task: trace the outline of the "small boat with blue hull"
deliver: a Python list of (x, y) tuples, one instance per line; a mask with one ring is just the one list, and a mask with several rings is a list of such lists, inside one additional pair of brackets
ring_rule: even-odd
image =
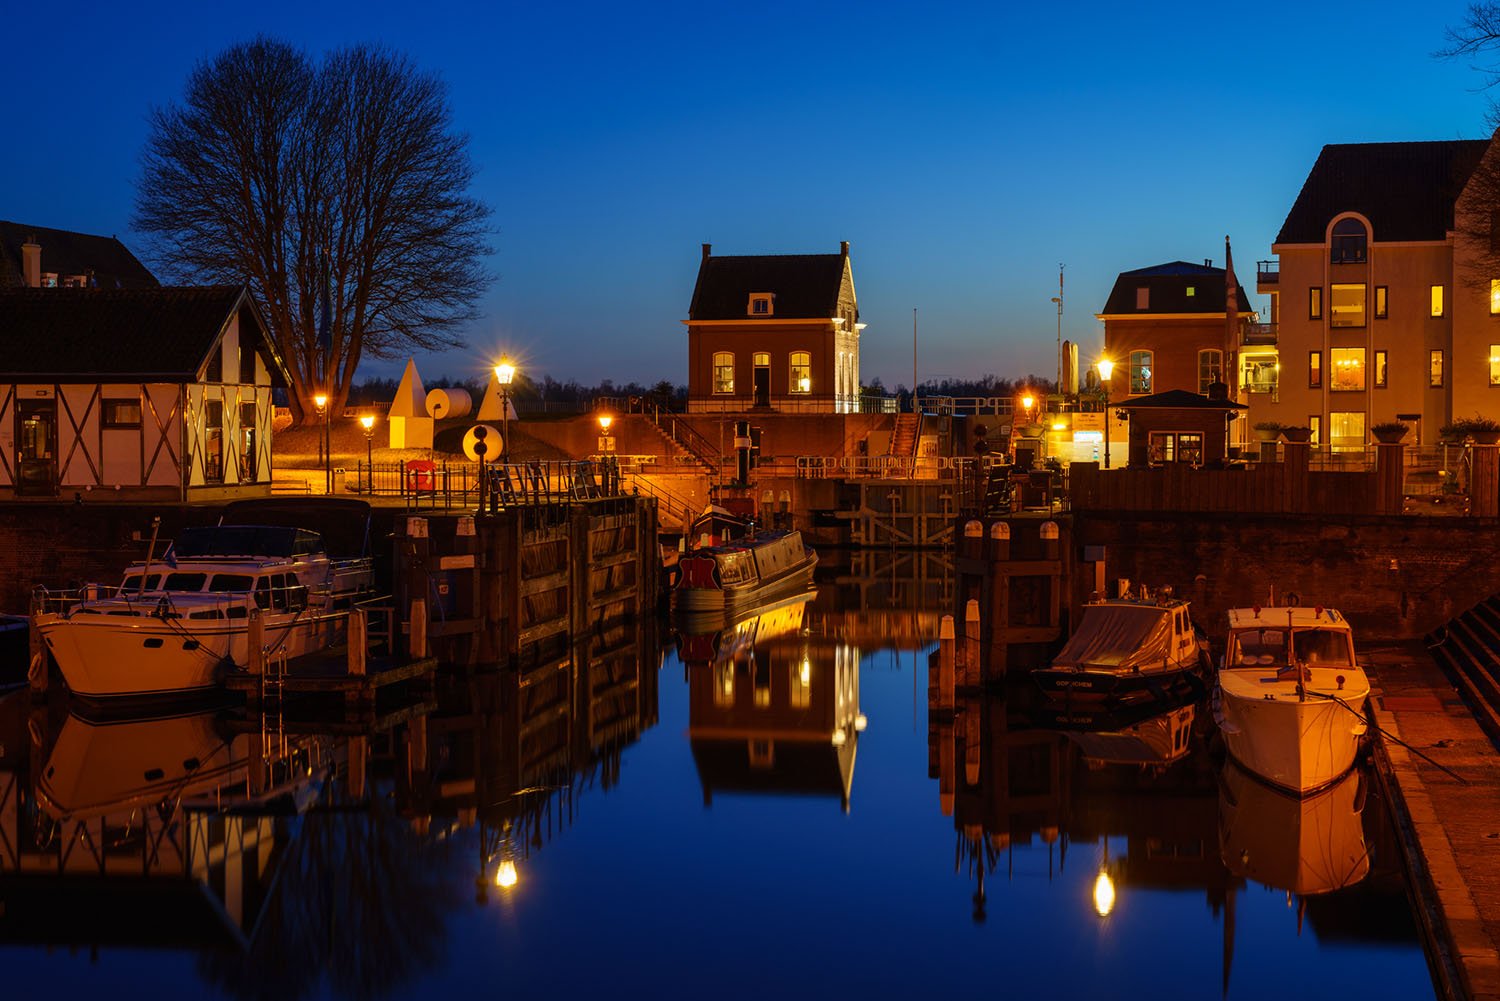
[(1084, 606), (1082, 619), (1071, 638), (1049, 667), (1032, 671), (1032, 676), (1050, 699), (1114, 703), (1167, 698), (1174, 692), (1201, 684), (1211, 666), (1201, 638), (1190, 620), (1188, 603), (1165, 592), (1155, 596), (1145, 592), (1139, 597), (1101, 600)]
[(809, 588), (817, 560), (815, 551), (804, 544), (800, 532), (792, 530), (759, 532), (734, 543), (691, 550), (680, 558), (677, 582), (673, 592), (673, 608), (679, 612), (731, 611), (743, 610)]

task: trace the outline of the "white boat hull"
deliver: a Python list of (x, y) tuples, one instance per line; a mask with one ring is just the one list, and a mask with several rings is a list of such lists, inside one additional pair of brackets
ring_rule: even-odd
[[(249, 662), (249, 630), (247, 620), (194, 621), (145, 615), (49, 614), (38, 615), (35, 622), (71, 693), (87, 699), (146, 697), (196, 692), (216, 688), (229, 670), (246, 668)], [(318, 615), (307, 612), (264, 615), (263, 641), (270, 657), (292, 659), (342, 642), (346, 636), (347, 612)]]
[(1247, 672), (1230, 671), (1221, 673), (1217, 718), (1229, 754), (1246, 769), (1275, 786), (1302, 796), (1330, 785), (1353, 769), (1361, 739), (1367, 728), (1362, 712), (1369, 685), (1339, 689), (1330, 684), (1320, 695), (1317, 683), (1308, 686), (1313, 693), (1304, 701), (1297, 698), (1295, 684), (1288, 682), (1270, 687), (1254, 680), (1233, 677)]

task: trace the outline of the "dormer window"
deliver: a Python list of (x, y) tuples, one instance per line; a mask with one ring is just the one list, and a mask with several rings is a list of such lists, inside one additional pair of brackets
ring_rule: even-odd
[(750, 316), (763, 317), (773, 315), (773, 296), (768, 293), (755, 293), (750, 295), (748, 312)]
[(1365, 225), (1357, 218), (1345, 218), (1335, 224), (1332, 231), (1330, 245), (1330, 259), (1333, 264), (1365, 262), (1367, 257), (1368, 235)]
[(1135, 308), (1138, 310), (1145, 310), (1149, 309), (1149, 287), (1137, 287), (1135, 291)]

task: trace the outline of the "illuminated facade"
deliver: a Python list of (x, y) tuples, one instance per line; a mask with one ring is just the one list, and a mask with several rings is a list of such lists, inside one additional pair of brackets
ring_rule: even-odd
[(1336, 447), (1364, 447), (1372, 424), (1400, 418), (1416, 430), (1408, 443), (1436, 442), (1439, 427), (1454, 417), (1500, 414), (1500, 272), (1495, 263), (1500, 241), (1500, 217), (1494, 214), (1490, 140), (1325, 145), (1271, 248), (1279, 259), (1260, 268), (1257, 291), (1271, 296), (1271, 319), (1282, 367), (1276, 393), (1248, 396), (1252, 420), (1313, 427), (1316, 441)]
[(714, 256), (706, 243), (687, 321), (689, 346), (688, 412), (734, 413), (760, 411), (803, 413), (845, 413), (858, 411), (860, 389), (859, 364), (860, 323), (847, 241), (835, 255)]

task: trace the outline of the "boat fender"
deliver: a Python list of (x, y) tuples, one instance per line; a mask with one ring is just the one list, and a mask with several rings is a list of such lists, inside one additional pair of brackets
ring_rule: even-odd
[(212, 670), (211, 675), (214, 685), (221, 685), (225, 684), (230, 675), (238, 671), (238, 667), (230, 657), (224, 656), (217, 661)]
[(45, 660), (45, 653), (42, 651), (38, 651), (32, 656), (28, 669), (27, 676), (28, 680), (34, 684), (40, 681), (44, 670)]
[(33, 746), (38, 748), (42, 746), (44, 736), (39, 722), (36, 717), (32, 717), (28, 722), (28, 733)]
[(169, 602), (166, 596), (163, 596), (158, 602), (153, 614), (157, 618), (165, 620), (167, 618), (169, 609)]

